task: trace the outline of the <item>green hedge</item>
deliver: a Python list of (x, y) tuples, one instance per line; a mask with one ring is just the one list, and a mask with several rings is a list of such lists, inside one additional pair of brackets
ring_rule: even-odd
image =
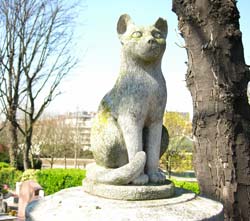
[(44, 190), (46, 195), (49, 195), (59, 191), (66, 188), (77, 186), (81, 186), (82, 184), (82, 180), (83, 178), (84, 180), (86, 171), (85, 170), (77, 169), (47, 169), (43, 170), (38, 170), (35, 174), (37, 182), (42, 186)]
[(198, 183), (196, 182), (181, 181), (179, 180), (171, 179), (171, 180), (175, 185), (177, 187), (189, 190), (197, 194), (200, 194), (200, 189)]
[(0, 170), (0, 186), (4, 185), (2, 184), (7, 184), (11, 189), (15, 189), (16, 182), (20, 181), (22, 174), (22, 172), (11, 167), (7, 168), (2, 167)]
[(76, 186), (82, 186), (82, 181), (85, 177), (86, 170), (74, 169), (56, 169), (34, 170), (31, 169), (24, 172), (20, 171), (8, 166), (8, 164), (0, 163), (0, 186), (7, 184), (11, 189), (15, 189), (15, 185), (17, 181), (33, 180), (37, 182), (42, 186), (44, 190), (46, 195), (50, 195), (63, 189)]
[[(28, 170), (23, 173), (20, 171), (10, 167), (6, 168), (8, 165), (1, 163), (0, 168), (0, 185), (7, 184), (11, 189), (15, 189), (15, 183), (22, 180), (23, 181), (31, 179), (36, 181), (42, 186), (44, 190), (46, 195), (50, 195), (63, 189), (76, 186), (82, 186), (82, 181), (85, 177), (86, 171), (79, 169), (56, 169), (34, 170)], [(183, 188), (194, 192), (199, 195), (200, 189), (198, 183), (196, 182), (178, 181), (180, 180), (171, 179), (177, 188), (178, 187)]]
[(4, 168), (9, 168), (10, 166), (10, 164), (5, 162), (0, 162), (0, 170)]

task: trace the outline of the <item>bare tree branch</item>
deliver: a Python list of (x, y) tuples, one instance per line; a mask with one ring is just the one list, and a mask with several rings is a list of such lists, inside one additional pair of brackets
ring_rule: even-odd
[[(24, 158), (25, 168), (28, 168), (28, 155), (32, 142), (32, 137), (34, 125), (45, 109), (58, 94), (57, 90), (62, 80), (76, 64), (76, 59), (71, 56), (70, 49), (72, 38), (72, 28), (75, 17), (75, 7), (79, 0), (74, 0), (73, 4), (63, 0), (43, 0), (39, 1), (33, 0), (8, 0), (10, 1), (0, 0), (0, 31), (0, 90), (1, 94), (0, 98), (3, 111), (5, 111), (6, 117), (11, 124), (13, 129), (13, 139), (16, 139), (15, 146), (18, 138), (14, 138), (15, 134), (14, 130), (18, 128), (24, 136), (25, 140), (25, 147)], [(17, 112), (23, 113), (23, 118), (22, 122), (18, 122), (17, 117)]]

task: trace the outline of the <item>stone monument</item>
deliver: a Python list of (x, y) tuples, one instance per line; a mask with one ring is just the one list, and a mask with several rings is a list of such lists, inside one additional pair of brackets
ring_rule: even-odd
[[(174, 186), (169, 180), (167, 183), (165, 175), (158, 167), (160, 157), (166, 150), (168, 143), (168, 135), (167, 130), (162, 123), (167, 97), (166, 83), (161, 70), (161, 60), (166, 47), (166, 38), (168, 29), (166, 20), (159, 18), (154, 25), (145, 27), (136, 26), (132, 21), (129, 15), (125, 14), (120, 17), (117, 26), (117, 30), (122, 46), (121, 64), (120, 71), (118, 78), (113, 88), (105, 95), (100, 104), (96, 117), (92, 126), (91, 139), (91, 147), (96, 163), (92, 164), (87, 167), (87, 177), (83, 184), (85, 191), (99, 196), (110, 197), (118, 199), (150, 199), (171, 197), (174, 193)], [(133, 189), (131, 185), (136, 185)], [(139, 188), (138, 185), (144, 185)]]
[(91, 138), (91, 146), (96, 163), (87, 166), (87, 176), (83, 183), (83, 187), (72, 188), (63, 190), (42, 200), (32, 202), (28, 206), (26, 212), (26, 221), (32, 221), (49, 220), (53, 221), (66, 220), (108, 221), (112, 220), (121, 221), (137, 221), (212, 220), (216, 221), (223, 220), (223, 206), (217, 202), (197, 196), (193, 193), (187, 192), (181, 189), (175, 188), (172, 182), (167, 180), (164, 173), (159, 168), (159, 158), (165, 151), (168, 145), (168, 131), (162, 124), (163, 115), (167, 98), (166, 84), (161, 69), (161, 61), (166, 45), (166, 38), (168, 29), (166, 20), (160, 18), (151, 26), (136, 26), (132, 21), (129, 15), (125, 14), (120, 17), (117, 26), (117, 32), (122, 45), (122, 51), (120, 72), (114, 86), (104, 97), (101, 102), (92, 127)]

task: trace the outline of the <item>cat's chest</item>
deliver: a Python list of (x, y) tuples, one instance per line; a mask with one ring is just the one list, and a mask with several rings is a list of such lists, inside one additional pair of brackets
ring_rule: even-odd
[(131, 96), (142, 101), (143, 102), (148, 102), (161, 103), (165, 101), (166, 97), (166, 87), (165, 80), (161, 73), (155, 76), (153, 74), (145, 73), (135, 74), (137, 73), (130, 73), (125, 76), (120, 83), (120, 89), (123, 93)]
[(146, 88), (148, 95), (147, 103), (148, 102), (150, 106), (165, 106), (167, 94), (166, 89), (165, 79), (163, 77), (161, 78), (150, 78), (150, 76), (146, 84)]

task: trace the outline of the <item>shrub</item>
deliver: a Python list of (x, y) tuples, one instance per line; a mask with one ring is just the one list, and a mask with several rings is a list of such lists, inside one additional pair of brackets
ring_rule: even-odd
[(34, 169), (41, 169), (42, 167), (42, 160), (38, 158), (35, 158), (33, 159)]
[(180, 180), (171, 179), (171, 180), (174, 184), (177, 187), (181, 188), (186, 189), (193, 192), (197, 194), (200, 194), (200, 190), (199, 186), (197, 182), (179, 181)]
[[(41, 169), (42, 167), (42, 160), (38, 158), (33, 158), (33, 164), (32, 164), (30, 159), (28, 160), (28, 164), (30, 168), (37, 169)], [(23, 158), (23, 154), (21, 153), (19, 153), (17, 157), (17, 169), (20, 170), (24, 171)]]
[(0, 162), (0, 170), (3, 168), (9, 168), (10, 167), (9, 163), (4, 162)]
[(86, 159), (93, 159), (93, 155), (92, 151), (88, 150), (84, 150), (80, 152), (80, 156), (79, 157)]
[(82, 180), (83, 178), (84, 180), (86, 171), (85, 170), (75, 169), (48, 169), (44, 170), (40, 170), (36, 172), (36, 177), (37, 181), (43, 188), (46, 195), (49, 195), (54, 193), (62, 189), (63, 189), (76, 186), (80, 186), (82, 184)]
[(193, 170), (193, 157), (192, 153), (189, 153), (184, 150), (178, 150), (180, 149), (175, 150), (171, 150), (171, 149), (165, 152), (161, 158), (160, 163), (161, 167), (165, 169), (167, 172), (171, 174), (172, 172), (173, 171), (178, 172), (182, 172), (190, 170)]
[(16, 182), (20, 181), (22, 174), (22, 172), (11, 167), (7, 167), (9, 168), (1, 168), (0, 171), (0, 185), (2, 185), (7, 184), (11, 189), (15, 189)]
[(9, 157), (9, 153), (7, 152), (2, 152), (4, 153), (0, 153), (0, 161), (3, 162), (9, 163), (10, 162)]
[(24, 181), (30, 180), (33, 180), (37, 182), (37, 174), (39, 170), (29, 169), (28, 169), (24, 171), (22, 175), (21, 179), (22, 183)]

